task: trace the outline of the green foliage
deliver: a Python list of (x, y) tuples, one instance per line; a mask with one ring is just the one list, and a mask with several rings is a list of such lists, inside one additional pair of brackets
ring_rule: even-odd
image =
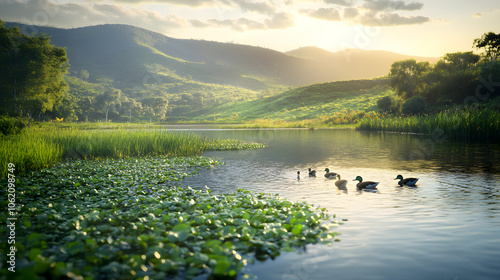
[(411, 115), (420, 114), (425, 112), (426, 106), (424, 98), (421, 96), (414, 96), (414, 97), (407, 99), (402, 105), (401, 109), (401, 113), (405, 115)]
[[(376, 110), (376, 99), (393, 93), (388, 87), (388, 79), (374, 79), (372, 80), (362, 80), (337, 82), (318, 84), (289, 90), (282, 93), (267, 97), (249, 101), (236, 102), (219, 106), (212, 109), (201, 112), (197, 115), (191, 115), (193, 120), (229, 122), (247, 122), (248, 126), (263, 127), (275, 125), (281, 126), (300, 127), (312, 125), (325, 125), (324, 120), (332, 116), (331, 120), (335, 119), (342, 120), (342, 124), (348, 124), (347, 119), (361, 112), (366, 112)], [(357, 122), (354, 117), (350, 123)], [(339, 118), (337, 114), (347, 117)]]
[(497, 58), (500, 54), (500, 33), (496, 34), (492, 32), (488, 32), (488, 33), (483, 34), (481, 38), (478, 38), (474, 40), (473, 45), (475, 48), (482, 49), (484, 50), (484, 57), (488, 59), (489, 59), (490, 62), (496, 61)]
[(390, 96), (386, 96), (377, 100), (377, 106), (384, 112), (388, 112), (392, 109), (394, 104), (392, 99)]
[[(222, 163), (212, 158), (196, 157), (180, 158), (152, 157), (123, 159), (110, 159), (99, 161), (73, 161), (16, 178), (16, 194), (22, 195), (23, 206), (16, 207), (16, 275), (25, 279), (49, 278), (98, 279), (161, 279), (177, 277), (191, 279), (201, 275), (234, 279), (244, 266), (256, 259), (263, 260), (279, 256), (281, 252), (318, 242), (331, 244), (336, 234), (329, 228), (334, 225), (325, 209), (315, 208), (307, 203), (284, 200), (275, 195), (262, 193), (258, 194), (240, 189), (233, 193), (215, 195), (208, 189), (204, 191), (170, 186), (173, 182), (196, 174), (195, 168), (212, 166)], [(6, 197), (7, 182), (2, 180), (1, 196)], [(4, 253), (9, 251), (7, 242), (0, 242), (0, 248)], [(5, 277), (12, 274), (3, 265), (0, 276)], [(7, 209), (8, 200), (1, 200), (0, 205), (1, 209)], [(0, 235), (6, 236), (8, 227), (0, 227)], [(0, 216), (7, 219), (8, 211), (1, 211)]]
[(479, 62), (480, 56), (475, 54), (471, 51), (465, 52), (449, 53), (445, 54), (436, 64), (433, 70), (438, 71), (451, 72), (459, 70), (466, 70), (471, 68)]
[[(494, 69), (495, 63), (478, 64), (480, 57), (472, 52), (458, 52), (445, 54), (433, 67), (426, 64), (419, 64), (412, 60), (408, 60), (395, 62), (392, 66), (390, 75), (391, 85), (404, 100), (416, 96), (423, 96), (429, 104), (434, 104), (445, 103), (449, 101), (460, 104), (470, 96), (474, 96), (480, 82), (486, 77), (490, 77), (490, 84), (496, 79), (494, 75), (490, 75), (490, 73), (498, 74)], [(485, 66), (489, 64), (492, 66)], [(491, 92), (491, 85), (489, 89)]]
[(415, 59), (410, 59), (406, 60), (398, 61), (392, 64), (389, 75), (390, 79), (390, 83), (392, 87), (396, 89), (397, 94), (405, 99), (410, 98), (418, 94), (422, 87), (421, 75), (430, 69), (430, 65), (429, 62), (419, 62), (417, 63)]
[(435, 114), (414, 116), (388, 116), (386, 115), (366, 117), (360, 121), (357, 128), (363, 130), (386, 131), (393, 131), (428, 134), (445, 139), (458, 139), (462, 140), (479, 139), (483, 139), (500, 140), (500, 112), (492, 109), (468, 107), (470, 108), (459, 108), (446, 110)]
[(0, 116), (0, 136), (5, 135), (15, 134), (19, 134), (26, 126), (26, 125), (21, 119), (7, 116)]
[(64, 75), (69, 67), (65, 49), (56, 47), (50, 44), (50, 38), (44, 35), (29, 36), (22, 33), (19, 28), (6, 28), (1, 20), (0, 23), (0, 67), (0, 101), (5, 104), (4, 110), (13, 113), (25, 115), (29, 118), (34, 115), (51, 111), (56, 103), (63, 98), (67, 90), (67, 85), (64, 79)]
[[(37, 170), (51, 166), (58, 161), (76, 159), (123, 158), (133, 156), (153, 156), (157, 155), (178, 156), (188, 156), (197, 155), (206, 150), (244, 149), (261, 148), (261, 144), (244, 143), (234, 140), (207, 139), (195, 134), (176, 133), (159, 130), (154, 131), (148, 130), (112, 130), (108, 131), (96, 130), (51, 129), (31, 128), (16, 136), (1, 138), (2, 144), (0, 148), (0, 163), (5, 166), (9, 163), (13, 163), (18, 167), (17, 171), (22, 173), (31, 170)], [(1, 175), (2, 179), (6, 176), (7, 172), (5, 168)]]

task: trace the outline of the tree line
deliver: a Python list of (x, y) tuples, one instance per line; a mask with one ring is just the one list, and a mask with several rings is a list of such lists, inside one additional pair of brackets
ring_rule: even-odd
[(473, 47), (482, 51), (481, 55), (474, 54), (472, 51), (451, 53), (445, 54), (436, 64), (432, 65), (428, 62), (418, 62), (414, 59), (398, 61), (392, 64), (389, 75), (391, 86), (397, 94), (398, 98), (385, 97), (377, 101), (379, 106), (385, 112), (400, 112), (404, 114), (413, 114), (422, 113), (429, 108), (440, 108), (453, 105), (470, 105), (485, 101), (500, 95), (500, 63), (497, 59), (500, 53), (500, 34), (490, 32), (485, 34), (480, 38), (474, 40)]
[(33, 119), (38, 120), (99, 121), (119, 120), (123, 122), (132, 120), (132, 115), (151, 120), (157, 121), (165, 118), (168, 110), (168, 101), (165, 96), (155, 96), (151, 94), (141, 97), (140, 102), (126, 95), (120, 90), (113, 87), (109, 82), (104, 79), (98, 84), (86, 83), (89, 76), (88, 70), (81, 70), (73, 76), (68, 75), (70, 66), (65, 48), (56, 47), (50, 43), (50, 37), (43, 34), (29, 35), (23, 34), (19, 27), (6, 28), (4, 22), (0, 20), (0, 116), (23, 117), (29, 126)]

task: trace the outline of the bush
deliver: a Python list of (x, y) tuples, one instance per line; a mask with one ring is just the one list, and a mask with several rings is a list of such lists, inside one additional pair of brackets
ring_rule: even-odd
[(386, 96), (384, 97), (383, 97), (378, 100), (377, 101), (377, 105), (383, 112), (387, 112), (391, 110), (392, 103), (392, 99), (390, 96)]
[(17, 134), (19, 133), (25, 128), (26, 124), (20, 120), (21, 119), (5, 116), (0, 116), (0, 135), (4, 135)]
[(421, 96), (415, 96), (411, 98), (410, 98), (403, 103), (401, 109), (401, 113), (407, 115), (411, 115), (424, 113), (426, 105), (423, 97)]

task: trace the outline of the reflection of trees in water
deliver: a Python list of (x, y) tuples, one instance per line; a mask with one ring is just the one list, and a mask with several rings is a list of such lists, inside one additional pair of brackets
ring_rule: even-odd
[(366, 138), (368, 146), (376, 152), (389, 154), (390, 164), (389, 168), (406, 170), (429, 169), (439, 171), (464, 172), (469, 173), (480, 172), (500, 174), (500, 144), (488, 143), (470, 143), (458, 141), (438, 141), (429, 135), (406, 134), (394, 133), (359, 133)]

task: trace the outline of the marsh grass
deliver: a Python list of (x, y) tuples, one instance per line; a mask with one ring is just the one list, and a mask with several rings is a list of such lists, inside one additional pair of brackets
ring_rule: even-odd
[[(229, 150), (255, 148), (262, 147), (257, 144), (242, 143), (236, 140), (208, 139), (192, 133), (170, 132), (163, 130), (131, 130), (127, 129), (105, 130), (84, 130), (53, 128), (31, 128), (18, 135), (5, 137), (1, 139), (2, 144), (0, 148), (0, 160), (3, 167), (10, 163), (15, 164), (17, 173), (23, 173), (30, 170), (37, 170), (51, 166), (56, 162), (64, 160), (83, 159), (117, 158), (166, 155), (173, 157), (198, 155), (205, 150)], [(6, 175), (6, 168), (4, 168), (1, 175), (3, 179)]]
[(475, 140), (486, 139), (500, 139), (500, 112), (491, 109), (465, 108), (460, 109), (449, 109), (436, 114), (429, 115), (409, 116), (392, 116), (372, 114), (368, 115), (360, 121), (357, 128), (361, 130), (393, 131), (409, 133), (438, 134), (454, 139)]

